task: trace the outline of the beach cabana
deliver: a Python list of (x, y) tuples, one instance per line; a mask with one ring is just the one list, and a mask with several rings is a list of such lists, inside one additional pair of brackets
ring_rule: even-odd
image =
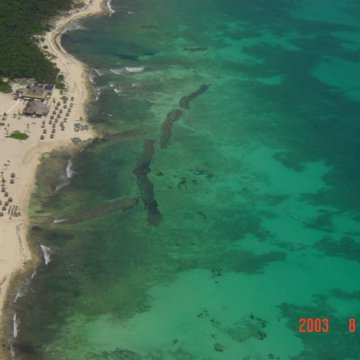
[(47, 97), (49, 95), (47, 91), (42, 87), (37, 85), (33, 86), (29, 86), (31, 87), (25, 89), (22, 94), (22, 98), (26, 100), (37, 100), (44, 101)]
[(34, 115), (38, 117), (45, 116), (49, 113), (49, 108), (44, 104), (40, 102), (33, 101), (29, 101), (24, 109), (23, 114), (29, 116), (30, 116)]

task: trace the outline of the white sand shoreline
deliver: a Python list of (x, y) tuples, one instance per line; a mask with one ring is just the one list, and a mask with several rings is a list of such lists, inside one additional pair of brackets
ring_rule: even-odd
[[(31, 250), (26, 240), (29, 221), (27, 213), (30, 199), (35, 183), (35, 175), (43, 154), (58, 148), (72, 145), (71, 139), (76, 137), (83, 141), (91, 140), (96, 133), (89, 125), (86, 131), (77, 131), (74, 126), (76, 122), (85, 124), (86, 114), (86, 108), (90, 95), (90, 88), (87, 70), (85, 65), (64, 50), (61, 44), (61, 37), (67, 26), (86, 17), (107, 12), (107, 4), (105, 0), (83, 0), (84, 7), (71, 11), (66, 15), (57, 19), (54, 29), (47, 33), (41, 46), (47, 45), (47, 51), (53, 55), (56, 64), (65, 78), (66, 92), (62, 95), (59, 90), (55, 91), (49, 103), (50, 111), (49, 115), (40, 119), (25, 117), (20, 113), (25, 103), (21, 100), (14, 100), (12, 96), (0, 93), (0, 114), (6, 126), (0, 127), (0, 163), (1, 179), (9, 195), (4, 199), (5, 193), (0, 193), (1, 206), (11, 197), (13, 201), (0, 220), (0, 359), (6, 359), (10, 357), (9, 348), (9, 341), (4, 334), (13, 333), (8, 327), (8, 317), (13, 315), (7, 313), (7, 303), (12, 303), (13, 299), (8, 299), (9, 284), (16, 273), (24, 271), (34, 266)], [(65, 109), (58, 111), (59, 122), (64, 121), (61, 132), (58, 125), (50, 121), (51, 114), (55, 114), (55, 107), (58, 102), (62, 105), (57, 106)], [(15, 130), (19, 130), (29, 135), (28, 139), (19, 141), (5, 136)], [(61, 97), (64, 95), (73, 100), (71, 106)], [(9, 209), (17, 209), (20, 215), (12, 216), (14, 212)], [(69, 114), (65, 120), (65, 114), (59, 115), (65, 111)], [(54, 133), (54, 138), (50, 138), (49, 133)], [(40, 136), (46, 137), (41, 141)]]

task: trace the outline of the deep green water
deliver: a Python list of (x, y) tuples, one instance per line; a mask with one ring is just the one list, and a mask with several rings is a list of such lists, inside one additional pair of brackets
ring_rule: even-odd
[[(148, 0), (114, 1), (115, 16), (87, 20), (84, 29), (68, 33), (64, 38), (64, 45), (77, 56), (105, 75), (95, 78), (96, 86), (102, 89), (99, 100), (90, 106), (91, 120), (102, 132), (119, 133), (137, 128), (131, 135), (114, 136), (93, 145), (71, 159), (76, 174), (68, 186), (54, 193), (70, 155), (58, 154), (44, 160), (32, 203), (33, 223), (32, 240), (53, 249), (52, 261), (39, 269), (25, 296), (17, 300), (14, 308), (20, 321), (18, 337), (13, 341), (17, 358), (34, 360), (205, 359), (249, 360), (278, 359), (360, 359), (360, 331), (348, 333), (348, 319), (355, 316), (360, 322), (360, 191), (359, 152), (360, 76), (360, 6), (358, 1), (334, 0)], [(190, 106), (173, 125), (167, 148), (160, 147), (162, 124), (170, 111), (180, 109), (179, 100), (197, 90), (206, 83), (209, 89), (191, 101)], [(299, 333), (299, 318), (329, 318), (329, 333)], [(136, 198), (139, 204), (128, 210), (110, 210), (102, 205), (127, 198)], [(146, 161), (141, 163), (144, 140), (154, 140), (154, 152), (146, 178)], [(125, 66), (144, 67), (144, 72), (134, 73), (118, 71)], [(46, 222), (47, 217), (68, 218), (67, 222), (54, 224)], [(148, 210), (155, 211), (157, 202), (159, 214), (151, 216), (149, 225)], [(132, 171), (141, 165), (143, 170), (138, 179)]]

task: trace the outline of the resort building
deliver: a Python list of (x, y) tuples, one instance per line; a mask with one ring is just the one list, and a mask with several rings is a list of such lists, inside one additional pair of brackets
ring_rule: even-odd
[(37, 101), (28, 101), (23, 111), (23, 114), (29, 116), (30, 116), (34, 115), (39, 117), (44, 116), (45, 116), (49, 113), (49, 109), (48, 106), (47, 106), (41, 102)]
[(55, 86), (54, 84), (35, 84), (37, 85), (30, 86), (25, 89), (21, 92), (21, 98), (25, 99), (26, 100), (34, 100), (45, 101), (48, 96), (51, 96), (54, 90)]

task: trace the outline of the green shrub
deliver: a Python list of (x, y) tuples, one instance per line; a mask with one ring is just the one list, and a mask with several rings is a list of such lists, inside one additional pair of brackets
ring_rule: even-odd
[(19, 140), (25, 140), (29, 137), (28, 135), (17, 130), (15, 131), (13, 131), (8, 137)]
[(12, 91), (12, 89), (9, 83), (4, 81), (0, 79), (0, 92), (7, 93), (11, 93)]

